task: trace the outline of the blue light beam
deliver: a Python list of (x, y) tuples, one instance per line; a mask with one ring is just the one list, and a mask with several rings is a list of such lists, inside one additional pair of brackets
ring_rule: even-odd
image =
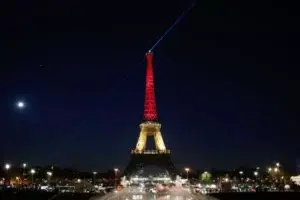
[(194, 3), (183, 12), (182, 14), (174, 23), (164, 34), (152, 47), (149, 51), (150, 52), (152, 52), (154, 49), (162, 40), (177, 24), (185, 17), (196, 4), (196, 2)]

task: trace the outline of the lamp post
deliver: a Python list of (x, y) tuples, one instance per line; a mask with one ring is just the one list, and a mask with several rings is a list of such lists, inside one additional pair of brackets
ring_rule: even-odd
[(273, 169), (274, 173), (274, 177), (276, 181), (279, 181), (280, 171), (279, 167), (276, 167)]
[(36, 173), (35, 169), (31, 169), (30, 174), (31, 172), (32, 181), (32, 185), (34, 181), (34, 174)]
[(27, 163), (23, 163), (22, 165), (23, 171), (22, 184), (23, 185), (24, 185), (25, 175), (26, 171)]
[(117, 177), (119, 169), (118, 168), (114, 168), (115, 176), (115, 184), (114, 182), (116, 188), (117, 185)]
[(241, 183), (243, 180), (243, 176), (244, 172), (243, 171), (239, 171)]
[(27, 163), (23, 163), (22, 165), (24, 170), (27, 166)]
[(50, 180), (53, 174), (51, 171), (49, 171), (47, 172), (48, 182)]
[(93, 183), (95, 186), (96, 182), (96, 176), (97, 172), (94, 171), (93, 174)]
[(5, 164), (5, 168), (7, 172), (10, 168), (12, 166), (9, 164)]
[(190, 169), (191, 168), (185, 168), (186, 173), (187, 177), (187, 180), (189, 180), (189, 175), (188, 177)]
[(7, 163), (6, 165), (5, 163), (5, 169), (7, 173), (8, 184), (9, 182), (10, 184), (10, 180), (9, 171), (11, 167), (11, 165)]
[(271, 173), (272, 172), (272, 168), (270, 166), (268, 169), (268, 173)]
[(254, 175), (257, 183), (258, 172), (256, 171), (254, 171)]

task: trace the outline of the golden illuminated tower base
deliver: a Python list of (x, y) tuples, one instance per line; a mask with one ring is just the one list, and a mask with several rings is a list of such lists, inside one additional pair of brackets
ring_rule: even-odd
[[(131, 151), (131, 158), (129, 163), (123, 173), (123, 175), (127, 176), (138, 175), (140, 170), (147, 166), (156, 166), (166, 171), (174, 178), (178, 172), (172, 162), (170, 151), (166, 148), (161, 132), (161, 124), (154, 122), (145, 122), (140, 124), (140, 133), (137, 144), (135, 149)], [(147, 138), (149, 137), (154, 137), (155, 149), (151, 150), (146, 150)]]
[[(154, 122), (145, 122), (140, 124), (140, 133), (137, 144), (135, 150), (132, 151), (132, 153), (137, 154), (156, 154), (154, 153), (163, 154), (170, 153), (170, 150), (167, 150), (160, 131), (161, 127), (161, 124)], [(154, 137), (155, 147), (157, 149), (153, 150), (146, 150), (147, 138), (150, 137)]]

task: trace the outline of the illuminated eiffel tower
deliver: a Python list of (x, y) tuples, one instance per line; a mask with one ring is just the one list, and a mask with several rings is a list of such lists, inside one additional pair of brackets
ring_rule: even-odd
[[(177, 171), (171, 161), (171, 152), (166, 148), (161, 132), (161, 125), (158, 121), (156, 106), (155, 94), (154, 87), (153, 58), (153, 54), (149, 51), (146, 55), (147, 66), (146, 75), (145, 103), (144, 104), (144, 121), (140, 125), (140, 132), (138, 140), (136, 146), (136, 148), (131, 151), (131, 159), (127, 167), (124, 172), (124, 175), (131, 175), (137, 172), (147, 166), (153, 165), (163, 169), (171, 175), (177, 174)], [(154, 137), (155, 149), (149, 150), (146, 149), (147, 139), (149, 137)]]

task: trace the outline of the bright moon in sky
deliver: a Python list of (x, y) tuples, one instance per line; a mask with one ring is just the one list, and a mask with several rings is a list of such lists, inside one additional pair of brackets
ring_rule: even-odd
[(19, 101), (18, 103), (17, 101), (17, 107), (20, 108), (24, 108), (25, 106), (24, 102), (23, 101)]

